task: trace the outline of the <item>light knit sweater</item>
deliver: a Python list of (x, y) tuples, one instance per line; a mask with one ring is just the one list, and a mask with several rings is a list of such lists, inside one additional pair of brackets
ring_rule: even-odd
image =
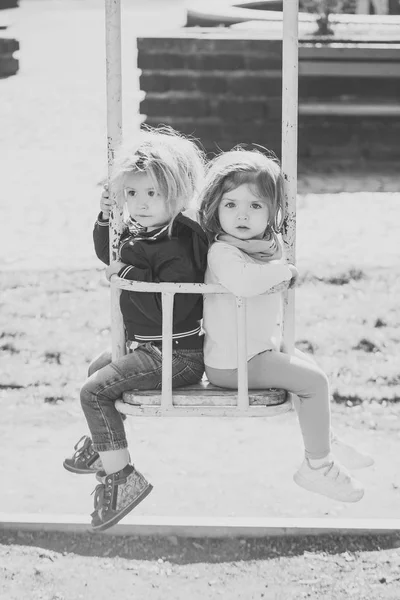
[[(269, 289), (292, 278), (292, 273), (288, 266), (279, 261), (260, 262), (237, 248), (224, 242), (214, 242), (208, 253), (208, 265), (205, 276), (205, 283), (222, 285), (235, 295), (247, 298), (246, 316), (247, 320), (247, 360), (266, 350), (279, 350), (281, 342), (281, 326), (282, 302), (280, 293), (266, 294)], [(203, 327), (205, 331), (204, 358), (206, 366), (218, 369), (237, 369), (237, 335), (236, 302), (234, 296), (218, 294), (206, 294), (204, 298)]]

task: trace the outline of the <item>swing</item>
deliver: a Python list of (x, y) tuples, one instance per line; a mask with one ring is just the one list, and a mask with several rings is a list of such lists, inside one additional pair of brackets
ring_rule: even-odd
[[(179, 293), (208, 294), (231, 294), (228, 290), (219, 285), (187, 283), (150, 283), (129, 281), (113, 276), (111, 280), (111, 314), (112, 356), (114, 360), (125, 354), (125, 339), (122, 318), (119, 307), (120, 290), (162, 293), (162, 341), (163, 345), (161, 390), (136, 390), (124, 393), (122, 400), (116, 401), (115, 407), (121, 414), (139, 416), (208, 416), (227, 417), (274, 416), (290, 411), (292, 406), (290, 393), (281, 389), (255, 390), (248, 389), (246, 334), (246, 299), (236, 296), (237, 314), (238, 356), (238, 390), (229, 390), (217, 387), (204, 380), (197, 384), (172, 390), (172, 337), (174, 296)], [(289, 3), (284, 3), (283, 16), (282, 164), (285, 188), (285, 217), (283, 236), (285, 252), (288, 262), (295, 264), (295, 229), (297, 157), (298, 38), (298, 2), (293, 2), (289, 9)], [(121, 142), (122, 131), (121, 76), (121, 17), (120, 0), (106, 0), (106, 55), (107, 89), (108, 174), (110, 179), (115, 150)], [(284, 294), (283, 338), (286, 347), (290, 352), (294, 346), (294, 291), (287, 289)], [(110, 245), (112, 260), (117, 257), (119, 239), (123, 228), (122, 208), (114, 205), (110, 228)], [(115, 197), (113, 189), (109, 186), (111, 198)], [(273, 288), (267, 293), (275, 293)]]

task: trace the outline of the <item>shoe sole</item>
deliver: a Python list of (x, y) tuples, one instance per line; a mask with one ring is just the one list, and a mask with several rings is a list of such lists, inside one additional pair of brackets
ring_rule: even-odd
[(94, 474), (97, 472), (97, 468), (96, 470), (79, 470), (74, 467), (73, 467), (64, 461), (63, 463), (63, 467), (68, 471), (75, 474)]
[(341, 497), (340, 494), (329, 494), (319, 490), (315, 489), (311, 483), (297, 474), (293, 475), (293, 479), (297, 485), (307, 490), (327, 497), (331, 499), (343, 502), (358, 502), (363, 498), (364, 494), (364, 490), (362, 489), (354, 491), (353, 495), (349, 496), (345, 498)]
[(97, 526), (92, 525), (92, 529), (96, 531), (103, 531), (115, 525), (121, 520), (139, 504), (143, 500), (149, 495), (153, 488), (152, 484), (148, 484), (148, 485), (138, 497), (122, 511), (116, 515), (111, 519), (105, 523), (103, 523)]

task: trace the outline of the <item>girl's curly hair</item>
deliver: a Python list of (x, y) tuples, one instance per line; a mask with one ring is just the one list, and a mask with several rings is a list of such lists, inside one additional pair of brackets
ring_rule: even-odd
[(267, 201), (269, 209), (269, 221), (268, 226), (277, 234), (281, 233), (284, 217), (284, 195), (283, 178), (278, 159), (270, 152), (268, 156), (257, 150), (247, 150), (237, 147), (232, 150), (221, 154), (216, 157), (209, 163), (206, 174), (204, 187), (200, 195), (200, 222), (208, 237), (210, 242), (214, 241), (216, 235), (222, 232), (218, 216), (218, 208), (224, 194), (235, 189), (241, 185), (250, 184), (255, 195)]

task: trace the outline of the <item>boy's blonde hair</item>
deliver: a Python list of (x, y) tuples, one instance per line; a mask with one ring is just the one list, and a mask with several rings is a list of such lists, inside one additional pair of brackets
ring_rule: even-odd
[(268, 202), (269, 214), (269, 221), (268, 226), (277, 234), (281, 233), (284, 217), (284, 203), (283, 178), (278, 160), (272, 153), (269, 157), (257, 150), (248, 151), (239, 147), (219, 155), (209, 163), (205, 179), (205, 184), (200, 195), (200, 222), (210, 241), (214, 241), (216, 235), (222, 232), (218, 216), (218, 208), (224, 194), (244, 184), (249, 184), (256, 195)]
[(170, 215), (169, 228), (169, 233), (171, 233), (173, 221), (179, 212), (195, 205), (203, 181), (205, 160), (203, 151), (191, 140), (169, 127), (165, 126), (154, 128), (145, 125), (132, 142), (123, 144), (116, 154), (112, 170), (111, 183), (116, 193), (117, 202), (123, 207), (125, 175), (134, 172), (145, 172), (150, 175), (157, 190), (165, 196)]

